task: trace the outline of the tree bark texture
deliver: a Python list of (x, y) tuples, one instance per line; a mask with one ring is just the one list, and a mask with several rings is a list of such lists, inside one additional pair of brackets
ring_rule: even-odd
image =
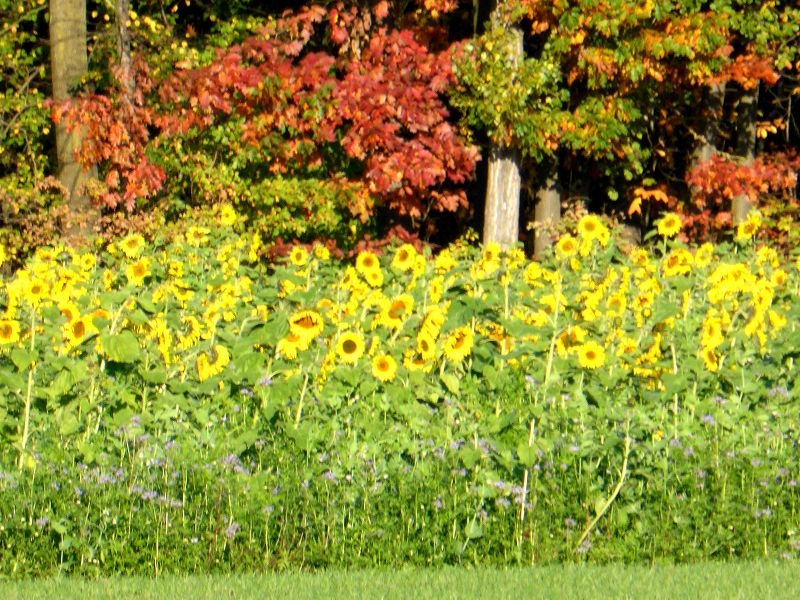
[[(520, 154), (518, 150), (497, 144), (493, 142), (489, 151), (487, 188), (485, 200), (483, 243), (496, 242), (506, 249), (519, 242), (519, 220), (521, 181), (520, 162)], [(523, 38), (521, 29), (511, 29), (513, 41), (509, 48), (509, 56), (510, 68), (515, 68), (522, 56), (523, 50)]]
[[(758, 97), (758, 86), (751, 90), (743, 90), (738, 101), (736, 127), (736, 152), (744, 161), (745, 165), (752, 165), (755, 158), (757, 129), (756, 124)], [(732, 221), (734, 226), (745, 220), (749, 212), (754, 208), (753, 203), (747, 195), (743, 194), (733, 197), (731, 211)]]
[(537, 190), (534, 211), (535, 226), (534, 231), (534, 254), (537, 258), (541, 258), (544, 252), (553, 242), (553, 226), (561, 220), (561, 194), (556, 164), (553, 163), (543, 185)]
[(521, 181), (519, 152), (513, 149), (492, 145), (488, 165), (487, 189), (484, 222), (483, 239), (485, 243), (496, 242), (505, 248), (511, 247), (519, 241), (519, 216)]
[(699, 135), (699, 143), (693, 154), (693, 167), (698, 165), (708, 160), (718, 151), (717, 140), (719, 133), (719, 126), (722, 115), (726, 89), (724, 81), (723, 83), (712, 85), (706, 90), (705, 99), (707, 110), (706, 117)]
[[(88, 70), (86, 35), (86, 0), (50, 0), (50, 53), (52, 74), (53, 98), (58, 104), (71, 98), (74, 90)], [(75, 159), (75, 153), (80, 147), (84, 134), (81, 129), (68, 131), (63, 121), (55, 127), (58, 168), (58, 178), (69, 193), (68, 202), (71, 217), (65, 233), (68, 238), (75, 239), (90, 234), (96, 224), (97, 215), (90, 203), (84, 188), (90, 176)]]
[(135, 88), (135, 84), (131, 69), (131, 38), (129, 26), (130, 4), (130, 0), (116, 0), (115, 7), (116, 32), (117, 40), (117, 47), (119, 66), (119, 77), (121, 85), (127, 101), (131, 103)]

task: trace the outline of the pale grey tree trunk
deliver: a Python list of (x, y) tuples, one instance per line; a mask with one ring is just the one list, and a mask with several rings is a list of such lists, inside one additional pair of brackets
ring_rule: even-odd
[[(737, 105), (736, 136), (736, 152), (738, 156), (742, 157), (746, 165), (752, 165), (755, 158), (756, 146), (756, 111), (758, 100), (758, 86), (751, 90), (743, 90)], [(746, 219), (749, 212), (754, 208), (753, 203), (747, 195), (742, 194), (734, 197), (732, 201), (731, 214), (734, 226)]]
[[(88, 70), (86, 35), (86, 0), (50, 0), (50, 48), (53, 95), (55, 102), (59, 103), (70, 99), (74, 90)], [(76, 161), (75, 154), (80, 147), (85, 133), (81, 128), (69, 132), (62, 121), (55, 127), (58, 168), (58, 178), (69, 193), (68, 202), (70, 217), (65, 233), (68, 239), (76, 240), (91, 234), (97, 225), (98, 213), (91, 205), (85, 190), (85, 186), (91, 175)]]
[(534, 213), (534, 255), (540, 259), (546, 249), (551, 246), (554, 240), (554, 228), (561, 218), (561, 190), (558, 175), (557, 162), (543, 163), (550, 170), (546, 175), (544, 184), (536, 191)]
[(483, 236), (484, 243), (496, 242), (505, 248), (511, 247), (519, 241), (519, 216), (521, 181), (519, 152), (513, 149), (493, 145), (490, 150), (488, 165), (488, 171)]
[[(521, 182), (520, 161), (520, 153), (515, 149), (492, 143), (489, 153), (487, 169), (488, 175), (485, 201), (483, 243), (496, 242), (506, 249), (519, 241), (519, 217)], [(512, 69), (519, 62), (523, 53), (523, 39), (521, 30), (512, 27), (511, 31), (513, 40), (509, 48), (509, 58)]]

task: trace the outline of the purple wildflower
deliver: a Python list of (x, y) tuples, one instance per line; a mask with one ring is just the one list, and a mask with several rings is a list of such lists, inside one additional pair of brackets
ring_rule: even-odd
[(706, 414), (701, 417), (701, 422), (706, 425), (712, 426), (716, 424), (715, 418), (710, 414)]

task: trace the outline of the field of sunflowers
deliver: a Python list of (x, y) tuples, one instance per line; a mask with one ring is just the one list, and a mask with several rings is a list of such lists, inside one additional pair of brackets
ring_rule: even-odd
[(529, 261), (521, 250), (457, 243), (434, 254), (405, 243), (339, 260), (324, 246), (296, 246), (279, 262), (263, 262), (259, 237), (242, 233), (233, 207), (218, 206), (214, 223), (190, 226), (149, 243), (136, 233), (97, 250), (46, 247), (0, 286), (0, 511), (0, 570), (5, 575), (207, 572), (412, 564), (526, 564), (561, 561), (679, 562), (732, 557), (797, 557), (800, 550), (797, 354), (796, 331), (800, 318), (800, 262), (760, 243), (758, 212), (739, 226), (731, 242), (690, 247), (679, 241), (680, 217), (664, 215), (649, 246), (621, 251), (608, 224), (595, 215), (583, 216), (544, 261)]

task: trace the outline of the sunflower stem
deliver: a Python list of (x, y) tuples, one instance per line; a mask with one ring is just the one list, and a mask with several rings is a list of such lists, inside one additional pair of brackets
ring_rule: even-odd
[(556, 301), (553, 316), (553, 334), (551, 338), (550, 343), (544, 381), (545, 391), (549, 383), (553, 365), (556, 340), (558, 336), (557, 322), (558, 322), (560, 303), (561, 290), (560, 281), (559, 284), (556, 288), (555, 295)]
[[(29, 436), (30, 424), (30, 417), (36, 366), (35, 359), (29, 366), (23, 418), (23, 429), (20, 442), (20, 451), (18, 465), (19, 471), (22, 471), (25, 463), (26, 450)], [(36, 327), (36, 313), (33, 309), (31, 312), (31, 328), (30, 351), (32, 356), (35, 349)]]
[[(529, 476), (530, 469), (526, 467), (523, 477), (523, 493), (520, 511), (520, 520), (521, 532), (524, 528), (524, 523), (526, 515), (526, 504), (528, 492)], [(528, 447), (532, 447), (535, 439), (535, 418), (531, 418), (528, 443)]]
[(597, 513), (594, 518), (585, 529), (579, 539), (576, 545), (576, 552), (578, 551), (597, 523), (605, 514), (611, 506), (617, 497), (623, 485), (627, 475), (627, 469), (631, 443), (630, 433), (630, 415), (628, 415), (626, 422), (623, 461), (620, 472), (620, 478), (610, 496)]
[(295, 417), (294, 427), (296, 431), (297, 427), (298, 428), (302, 412), (305, 397), (308, 387), (309, 376), (306, 374), (304, 381), (303, 388), (302, 388)]

